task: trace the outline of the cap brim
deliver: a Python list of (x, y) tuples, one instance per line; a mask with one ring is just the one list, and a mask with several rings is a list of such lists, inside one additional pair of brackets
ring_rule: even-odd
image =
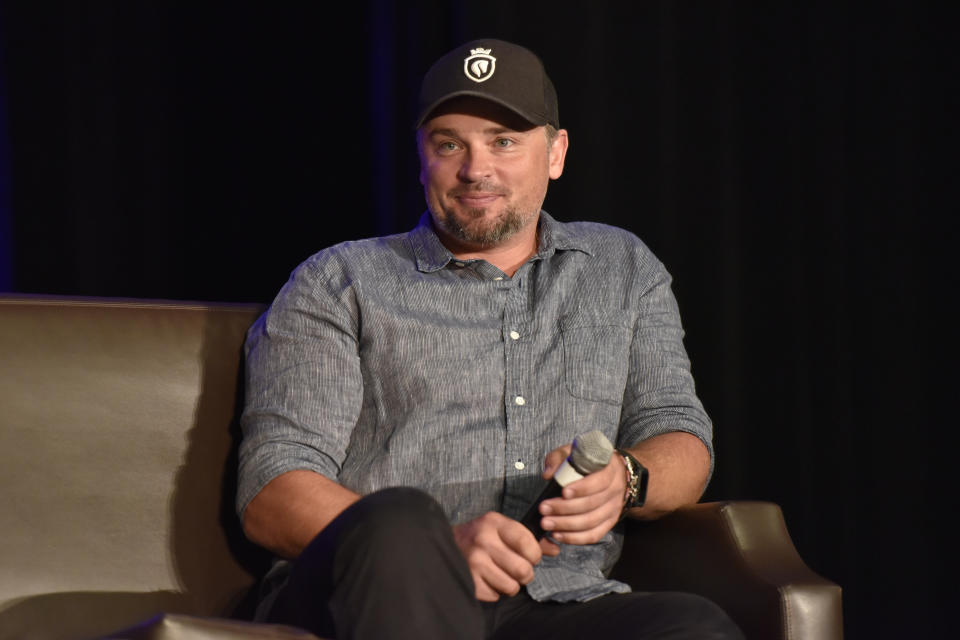
[(516, 114), (529, 123), (534, 127), (550, 124), (545, 117), (533, 118), (527, 113), (522, 112), (514, 106), (502, 100), (480, 91), (462, 90), (448, 94), (441, 98), (435, 101), (426, 108), (421, 116), (416, 123), (414, 129), (419, 129), (423, 124), (440, 105), (454, 98), (467, 96), (479, 98), (499, 105)]

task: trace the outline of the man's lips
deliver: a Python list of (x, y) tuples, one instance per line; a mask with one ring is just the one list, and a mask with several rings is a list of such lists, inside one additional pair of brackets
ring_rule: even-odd
[(465, 205), (474, 207), (483, 206), (493, 203), (497, 199), (501, 197), (501, 194), (495, 193), (473, 192), (457, 194), (453, 197), (458, 201)]

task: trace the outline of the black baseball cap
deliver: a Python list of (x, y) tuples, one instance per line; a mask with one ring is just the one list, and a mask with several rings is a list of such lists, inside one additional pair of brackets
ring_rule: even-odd
[(531, 51), (518, 45), (495, 39), (481, 39), (466, 43), (449, 52), (434, 63), (423, 78), (419, 98), (418, 116), (415, 127), (419, 128), (441, 103), (458, 96), (472, 96), (490, 100), (511, 110), (532, 124), (538, 126), (549, 124), (559, 129), (557, 97), (555, 88), (548, 76), (540, 59)]

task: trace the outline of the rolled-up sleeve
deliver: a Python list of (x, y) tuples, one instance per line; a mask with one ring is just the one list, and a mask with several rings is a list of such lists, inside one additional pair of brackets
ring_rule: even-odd
[(245, 408), (241, 418), (243, 437), (239, 451), (239, 481), (236, 506), (241, 518), (247, 505), (267, 483), (281, 474), (294, 470), (312, 470), (336, 481), (362, 404), (363, 386), (358, 349), (358, 318), (351, 304), (352, 294), (350, 287), (324, 274), (316, 264), (308, 261), (296, 270), (270, 307), (248, 331), (246, 346)]
[(683, 344), (684, 335), (677, 303), (671, 289), (671, 278), (661, 263), (651, 256), (638, 303), (639, 307), (630, 348), (629, 372), (623, 400), (618, 446), (628, 447), (648, 438), (664, 433), (680, 431), (693, 434), (703, 441), (710, 454), (712, 475), (713, 464), (712, 423), (696, 394), (688, 356)]

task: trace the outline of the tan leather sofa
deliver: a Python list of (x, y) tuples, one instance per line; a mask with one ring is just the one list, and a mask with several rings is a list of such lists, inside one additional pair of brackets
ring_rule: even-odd
[[(262, 306), (0, 295), (0, 640), (82, 639), (108, 636), (132, 638), (312, 637), (297, 630), (227, 621), (249, 612), (249, 588), (269, 558), (244, 540), (233, 507), (234, 476), (242, 341)], [(831, 640), (842, 637), (840, 587), (810, 572), (795, 551), (778, 508), (770, 503), (732, 502), (697, 505), (652, 524), (631, 523), (627, 547), (616, 573), (639, 589), (689, 589), (712, 597), (733, 615), (751, 639)]]

